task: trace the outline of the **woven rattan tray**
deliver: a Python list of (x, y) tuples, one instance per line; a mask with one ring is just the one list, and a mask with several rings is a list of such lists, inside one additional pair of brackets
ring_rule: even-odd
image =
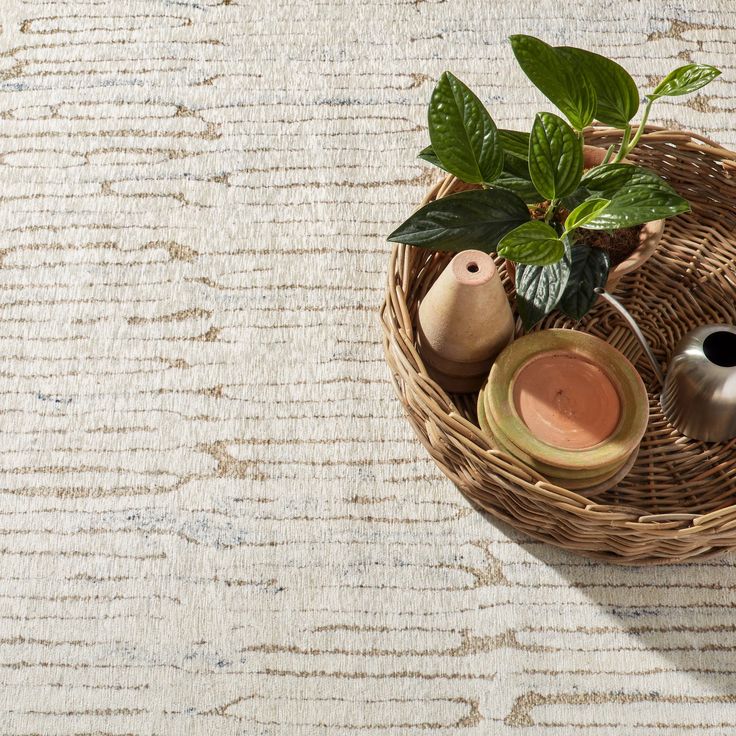
[[(539, 539), (583, 555), (624, 564), (657, 564), (709, 557), (736, 547), (736, 440), (719, 444), (706, 444), (683, 437), (668, 424), (659, 405), (655, 377), (633, 336), (615, 312), (600, 303), (579, 326), (555, 312), (537, 328), (555, 327), (576, 328), (601, 337), (623, 352), (638, 368), (649, 390), (650, 419), (637, 461), (628, 476), (614, 488), (592, 499), (552, 484), (494, 448), (478, 427), (475, 406), (477, 395), (448, 395), (429, 377), (414, 344), (414, 323), (418, 303), (451, 256), (400, 244), (392, 249), (386, 297), (381, 311), (385, 351), (395, 389), (418, 436), (440, 468), (470, 500), (494, 516)], [(692, 204), (692, 212), (668, 221), (660, 248), (644, 266), (621, 281), (616, 293), (638, 321), (664, 368), (679, 338), (696, 326), (708, 323), (736, 323), (736, 154), (692, 133), (659, 129), (649, 126), (631, 159), (665, 177)], [(587, 144), (606, 147), (620, 139), (620, 131), (593, 127), (585, 132)], [(465, 185), (448, 175), (429, 192), (424, 202), (461, 190)], [(496, 261), (513, 304), (513, 287), (501, 258)]]

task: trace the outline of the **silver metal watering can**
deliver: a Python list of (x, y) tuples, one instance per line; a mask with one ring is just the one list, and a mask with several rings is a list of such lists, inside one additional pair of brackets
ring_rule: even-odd
[(736, 325), (710, 325), (698, 327), (684, 336), (677, 345), (665, 376), (647, 341), (633, 317), (618, 300), (601, 287), (595, 291), (620, 313), (630, 327), (640, 343), (662, 387), (660, 403), (669, 422), (686, 437), (707, 442), (723, 442), (736, 437)]

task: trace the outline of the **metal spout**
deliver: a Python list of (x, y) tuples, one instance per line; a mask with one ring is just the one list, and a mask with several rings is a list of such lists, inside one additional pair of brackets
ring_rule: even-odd
[(658, 380), (661, 387), (664, 387), (665, 381), (665, 376), (649, 344), (634, 318), (618, 299), (614, 297), (602, 287), (597, 287), (593, 291), (599, 295), (613, 307), (622, 316), (629, 326), (639, 342), (647, 357)]

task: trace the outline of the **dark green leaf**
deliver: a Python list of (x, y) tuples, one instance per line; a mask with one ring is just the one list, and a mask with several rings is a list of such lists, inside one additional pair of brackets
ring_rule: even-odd
[(597, 298), (594, 288), (604, 287), (608, 277), (610, 266), (610, 259), (605, 250), (584, 245), (576, 245), (572, 248), (571, 261), (571, 270), (566, 287), (558, 306), (563, 313), (576, 320), (580, 320), (591, 309)]
[(522, 159), (506, 154), (504, 158), (503, 170), (493, 183), (493, 187), (499, 187), (502, 189), (507, 189), (520, 197), (528, 204), (535, 204), (544, 200), (544, 197), (534, 188), (526, 161), (522, 161)]
[(504, 158), (504, 162), (503, 171), (505, 172), (531, 181), (528, 164), (526, 158), (523, 159), (512, 154), (505, 153)]
[(596, 217), (586, 224), (586, 228), (610, 230), (623, 228), (673, 216), (691, 210), (688, 202), (673, 191), (644, 185), (637, 185), (625, 188), (612, 197), (609, 206)]
[(580, 204), (591, 196), (591, 192), (584, 187), (578, 187), (573, 193), (561, 199), (561, 203), (564, 208), (571, 211)]
[(618, 163), (620, 164), (606, 164), (593, 168), (583, 176), (581, 184), (595, 195), (610, 199), (624, 188), (641, 185), (673, 192), (674, 191), (669, 184), (655, 173), (647, 169), (638, 166)]
[(533, 184), (526, 178), (520, 177), (503, 171), (502, 174), (494, 181), (492, 186), (508, 190), (513, 192), (528, 204), (537, 204), (545, 199), (536, 190)]
[(493, 187), (500, 187), (512, 191), (522, 198), (526, 203), (531, 204), (539, 203), (545, 199), (536, 189), (532, 183), (526, 156), (522, 158), (514, 154), (505, 151), (503, 171), (493, 183)]
[(504, 236), (498, 246), (498, 254), (517, 263), (542, 266), (556, 263), (564, 255), (565, 249), (563, 242), (559, 239), (556, 231), (550, 226), (540, 221), (530, 221), (519, 226)]
[(705, 86), (722, 73), (713, 66), (701, 64), (688, 64), (674, 70), (664, 78), (648, 97), (654, 99), (664, 96), (677, 96), (691, 93)]
[(583, 177), (582, 184), (596, 196), (600, 196), (611, 200), (611, 204), (597, 217), (585, 225), (588, 229), (614, 229), (636, 225), (689, 211), (690, 207), (686, 200), (679, 196), (666, 181), (653, 172), (641, 167), (625, 164), (606, 164), (591, 170)]
[(519, 264), (516, 268), (515, 282), (517, 293), (517, 308), (522, 319), (525, 329), (528, 330), (555, 308), (564, 292), (570, 274), (571, 260), (569, 247), (564, 257), (556, 263), (548, 266), (538, 266)]
[(572, 193), (577, 187), (581, 179), (583, 167), (582, 141), (566, 122), (552, 113), (537, 113), (530, 136), (529, 169), (532, 181), (539, 192), (548, 199), (560, 198)]
[(505, 153), (512, 154), (522, 159), (526, 160), (528, 156), (529, 140), (529, 134), (525, 132), (514, 131), (505, 129), (498, 129), (498, 139)]
[(435, 166), (446, 171), (442, 163), (436, 155), (431, 145), (423, 149), (418, 155), (418, 157)]
[(485, 107), (469, 88), (449, 72), (445, 72), (434, 89), (430, 103), (428, 116), (430, 139), (434, 153), (446, 170), (468, 183), (490, 183), (499, 175), (503, 163), (503, 150), (497, 142), (497, 128)]
[(502, 237), (511, 230), (530, 219), (529, 211), (525, 203), (514, 194), (502, 189), (489, 189), (461, 192), (429, 203), (418, 210), (388, 237), (389, 241), (397, 242), (440, 250), (458, 251), (475, 249), (492, 252)]
[(510, 39), (514, 55), (522, 69), (537, 88), (554, 104), (562, 111), (577, 130), (581, 130), (592, 122), (596, 107), (596, 98), (595, 91), (586, 76), (580, 73), (578, 66), (561, 50), (553, 47), (536, 38), (526, 35), (513, 35)]
[(601, 55), (585, 50), (572, 47), (560, 47), (559, 50), (563, 52), (580, 71), (586, 75), (595, 90), (597, 99), (595, 117), (601, 122), (619, 128), (624, 128), (634, 116), (639, 108), (640, 98), (636, 84), (628, 72), (617, 63)]
[(608, 207), (610, 200), (601, 198), (592, 198), (583, 202), (571, 211), (565, 221), (565, 230), (569, 232), (577, 228), (584, 227), (591, 221)]

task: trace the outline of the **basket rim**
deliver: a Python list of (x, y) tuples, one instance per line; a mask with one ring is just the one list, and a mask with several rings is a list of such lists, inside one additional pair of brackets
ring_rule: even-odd
[[(445, 444), (471, 454), (471, 459), (481, 463), (491, 455), (500, 465), (495, 479), (503, 485), (513, 484), (542, 502), (553, 501), (569, 513), (630, 535), (633, 541), (646, 535), (657, 538), (664, 550), (668, 541), (682, 540), (687, 537), (698, 537), (699, 544), (684, 554), (662, 552), (633, 559), (619, 558), (609, 551), (599, 554), (587, 549), (576, 550), (588, 556), (630, 564), (657, 563), (664, 564), (694, 558), (702, 559), (722, 553), (736, 546), (736, 500), (727, 506), (705, 513), (676, 512), (652, 513), (643, 508), (614, 504), (601, 504), (580, 494), (550, 482), (528, 468), (515, 468), (515, 459), (492, 447), (480, 428), (464, 417), (458, 410), (447, 392), (431, 379), (413, 342), (414, 335), (406, 297), (412, 297), (406, 262), (412, 251), (427, 252), (423, 249), (398, 243), (391, 248), (384, 300), (380, 308), (384, 354), (391, 370), (391, 381), (413, 429), (440, 469), (476, 506), (515, 527), (514, 519), (500, 509), (488, 508), (463, 490), (460, 477), (443, 463), (428, 437), (408, 410), (415, 406), (429, 412), (441, 413), (450, 430), (442, 439)], [(718, 158), (724, 166), (736, 164), (736, 153), (705, 136), (685, 130), (676, 130), (647, 124), (639, 145), (651, 142), (685, 144)], [(593, 124), (584, 131), (586, 144), (593, 145), (600, 138), (622, 135), (619, 129)], [(423, 203), (448, 190), (458, 180), (448, 173), (429, 189)], [(393, 364), (398, 361), (416, 385), (408, 387)], [(570, 549), (568, 545), (541, 534), (540, 539)], [(524, 532), (536, 536), (525, 527)]]

